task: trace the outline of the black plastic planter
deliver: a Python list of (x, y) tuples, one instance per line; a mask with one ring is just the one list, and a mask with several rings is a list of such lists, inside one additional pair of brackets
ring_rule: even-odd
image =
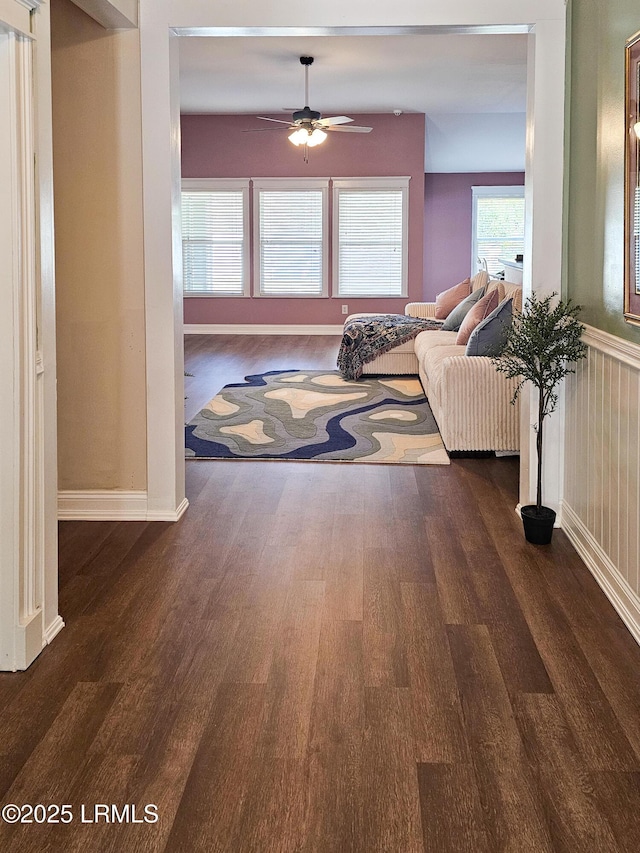
[(521, 515), (523, 523), (525, 536), (526, 540), (533, 544), (543, 545), (551, 542), (556, 515), (556, 512), (550, 508), (542, 506), (538, 512), (537, 505), (526, 505), (521, 507)]

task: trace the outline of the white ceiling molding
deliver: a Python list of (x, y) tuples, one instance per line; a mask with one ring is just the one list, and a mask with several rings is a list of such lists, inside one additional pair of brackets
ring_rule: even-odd
[(76, 5), (97, 22), (107, 29), (125, 29), (138, 28), (138, 0), (72, 0)]
[(459, 25), (445, 26), (441, 25), (425, 26), (386, 27), (382, 26), (334, 27), (176, 27), (171, 30), (176, 35), (186, 37), (270, 37), (331, 36), (444, 35), (466, 35), (481, 34), (485, 35), (526, 34), (532, 29), (529, 25), (521, 24), (519, 25), (489, 25), (467, 26)]

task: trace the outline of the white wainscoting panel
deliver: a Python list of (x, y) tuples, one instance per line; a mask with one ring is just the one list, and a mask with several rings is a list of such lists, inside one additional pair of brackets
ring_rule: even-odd
[(568, 377), (566, 385), (566, 430), (563, 528), (636, 639), (640, 639), (640, 346), (587, 326), (584, 339), (588, 346), (588, 357), (578, 364), (576, 374)]

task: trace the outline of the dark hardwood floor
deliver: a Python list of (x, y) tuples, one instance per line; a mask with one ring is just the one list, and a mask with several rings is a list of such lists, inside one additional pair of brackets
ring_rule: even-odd
[[(0, 803), (71, 804), (72, 824), (0, 825), (0, 851), (224, 851), (230, 853), (492, 853), (497, 852), (636, 853), (640, 846), (640, 650), (560, 530), (548, 548), (526, 545), (517, 514), (517, 463), (516, 459), (454, 459), (449, 467), (229, 461), (187, 464), (188, 511), (179, 523), (68, 522), (60, 524), (61, 610), (67, 627), (26, 673), (0, 675)], [(333, 367), (337, 345), (333, 338), (187, 338), (186, 416), (190, 417), (224, 384), (267, 369)], [(157, 805), (158, 823), (95, 823), (94, 804), (134, 805), (140, 821), (146, 805)]]

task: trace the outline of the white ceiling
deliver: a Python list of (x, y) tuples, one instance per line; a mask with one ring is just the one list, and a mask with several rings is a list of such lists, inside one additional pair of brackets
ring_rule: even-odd
[(524, 121), (526, 90), (526, 35), (453, 35), (376, 36), (180, 38), (181, 110), (185, 113), (272, 113), (304, 106), (304, 71), (298, 59), (303, 54), (316, 58), (310, 69), (310, 107), (328, 115), (401, 111), (426, 113), (426, 171), (515, 171), (524, 169)]

